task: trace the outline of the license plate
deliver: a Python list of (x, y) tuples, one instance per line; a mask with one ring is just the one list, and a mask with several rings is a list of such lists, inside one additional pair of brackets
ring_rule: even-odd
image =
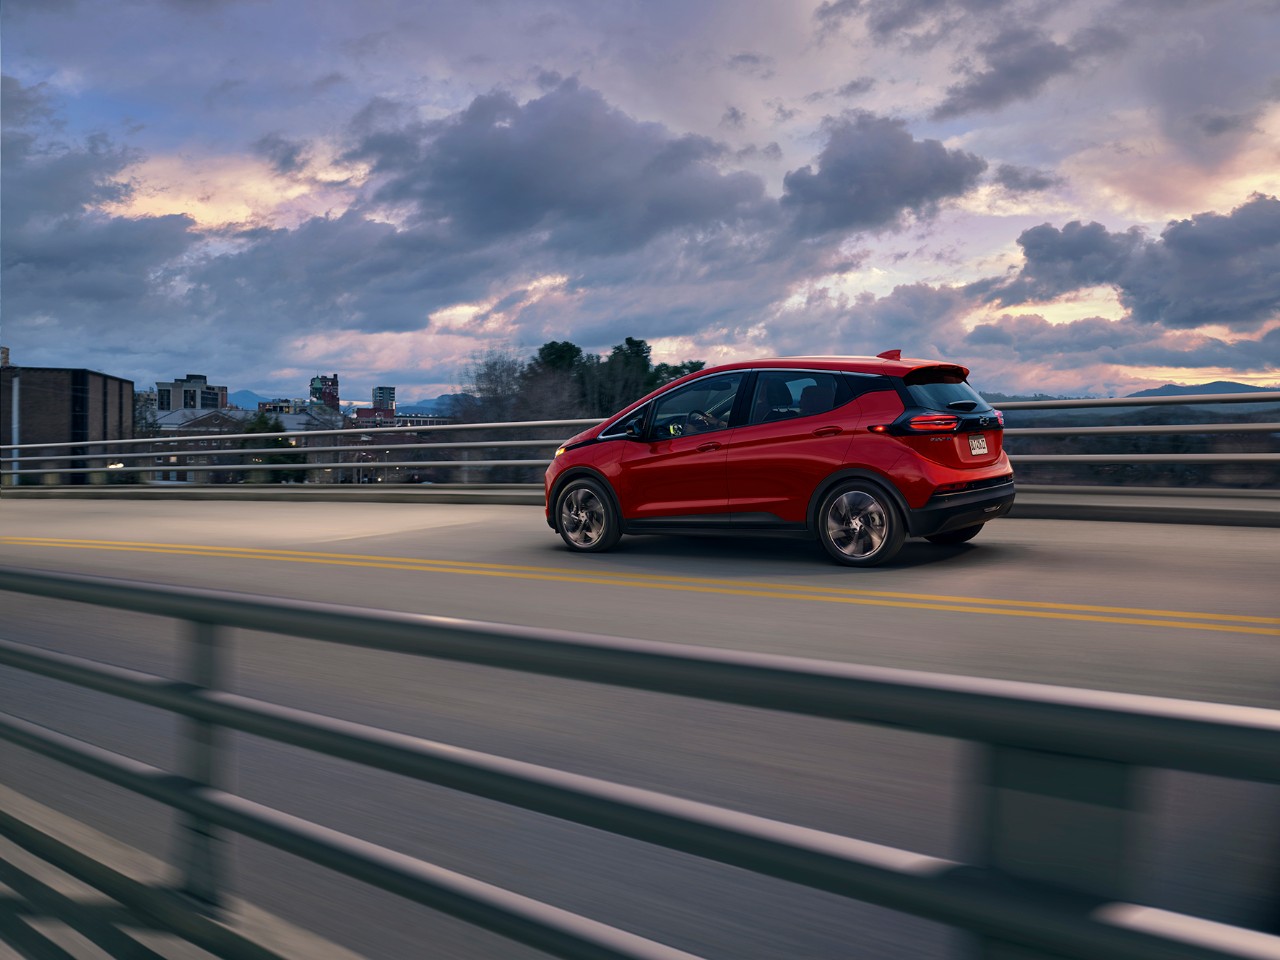
[(988, 451), (986, 436), (979, 434), (970, 435), (969, 440), (970, 451), (972, 455), (986, 455)]

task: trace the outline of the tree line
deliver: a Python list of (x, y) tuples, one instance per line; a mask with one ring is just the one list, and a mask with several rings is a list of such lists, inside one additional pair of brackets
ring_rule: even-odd
[(704, 360), (687, 360), (676, 364), (652, 363), (651, 346), (643, 339), (627, 337), (606, 355), (588, 353), (570, 341), (551, 341), (540, 346), (534, 355), (524, 360), (509, 351), (491, 350), (475, 355), (463, 371), (461, 393), (451, 398), (450, 416), (464, 423), (570, 419), (604, 417), (661, 385), (704, 368)]

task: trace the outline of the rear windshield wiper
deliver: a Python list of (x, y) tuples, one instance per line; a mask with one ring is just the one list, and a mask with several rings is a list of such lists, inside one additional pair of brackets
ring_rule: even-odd
[(976, 408), (977, 402), (973, 400), (955, 400), (947, 404), (948, 409), (954, 409), (962, 411), (971, 411)]

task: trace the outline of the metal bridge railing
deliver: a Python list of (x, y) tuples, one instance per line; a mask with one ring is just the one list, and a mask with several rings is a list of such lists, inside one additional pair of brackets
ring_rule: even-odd
[[(548, 454), (566, 437), (600, 421), (596, 419), (575, 419), (266, 433), (140, 438), (126, 440), (0, 445), (0, 475), (6, 484), (25, 481), (59, 483), (64, 477), (105, 481), (129, 473), (140, 474), (145, 482), (172, 473), (206, 477), (211, 474), (252, 475), (267, 472), (306, 475), (311, 482), (326, 482), (361, 471), (388, 473), (431, 470), (484, 471), (481, 483), (497, 468), (543, 469), (550, 461)], [(1013, 464), (1280, 464), (1280, 451), (1221, 452), (1010, 454)], [(1280, 422), (1136, 425), (1007, 427), (1006, 437), (1147, 436), (1233, 434), (1280, 434)], [(1006, 411), (1280, 403), (1280, 391), (1241, 394), (1007, 402), (999, 406)], [(442, 441), (436, 436), (459, 431), (479, 432), (485, 437), (460, 441)], [(373, 439), (411, 435), (418, 440), (378, 446)], [(554, 434), (543, 438), (500, 439), (514, 431)], [(274, 439), (290, 446), (224, 446), (254, 441), (264, 443)], [(310, 446), (317, 438), (336, 438), (343, 443)], [(212, 458), (233, 458), (248, 462), (228, 463), (207, 462)], [(445, 451), (462, 453), (462, 457), (429, 458)], [(286, 457), (307, 462), (269, 462)], [(530, 456), (504, 456), (526, 450)]]
[[(2, 713), (0, 737), (177, 809), (185, 816), (181, 867), (192, 902), (214, 911), (229, 882), (220, 860), (218, 834), (232, 830), (560, 957), (623, 960), (693, 960), (690, 954), (232, 795), (219, 787), (219, 731), (230, 728), (962, 928), (990, 945), (1014, 945), (1024, 958), (1250, 958), (1280, 956), (1280, 937), (1122, 902), (1124, 836), (1132, 821), (1133, 782), (1142, 767), (1159, 767), (1280, 784), (1280, 711), (728, 651), (108, 579), (0, 568), (0, 590), (174, 618), (190, 625), (189, 676), (177, 681), (0, 640), (0, 664), (174, 712), (190, 721), (183, 768), (179, 776)], [(964, 864), (246, 698), (220, 688), (217, 678), (229, 674), (226, 629), (244, 629), (840, 720), (883, 725), (970, 741), (985, 761), (973, 830), (984, 836), (982, 863)]]

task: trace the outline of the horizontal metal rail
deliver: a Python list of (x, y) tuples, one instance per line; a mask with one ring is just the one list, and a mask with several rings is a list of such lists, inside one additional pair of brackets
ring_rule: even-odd
[[(502, 450), (549, 450), (569, 434), (602, 421), (595, 418), (338, 429), (301, 432), (218, 434), (198, 438), (164, 436), (124, 440), (5, 445), (0, 450), (0, 471), (14, 483), (39, 477), (95, 475), (100, 478), (138, 474), (143, 478), (176, 471), (188, 475), (311, 472), (313, 482), (333, 482), (326, 474), (350, 477), (352, 471), (402, 471), (444, 469), (546, 468), (549, 459), (504, 458), (493, 453)], [(1280, 462), (1280, 453), (1255, 450), (1234, 452), (1218, 451), (1127, 454), (1081, 453), (1011, 453), (1014, 464), (1103, 465), (1260, 465)], [(1096, 426), (1091, 425), (1007, 427), (1007, 437), (1192, 436), (1280, 434), (1280, 423), (1227, 423)], [(1280, 390), (1260, 393), (1166, 397), (1015, 401), (999, 404), (1006, 411), (1022, 411), (1183, 405), (1264, 404), (1280, 402)], [(480, 439), (460, 441), (395, 443), (381, 455), (399, 454), (395, 460), (364, 459), (379, 447), (370, 441), (384, 435), (430, 436), (444, 431), (500, 434), (512, 430), (562, 430), (556, 439)], [(145, 462), (153, 458), (192, 459), (296, 456), (311, 458), (336, 454), (336, 459), (297, 463), (185, 463)], [(448, 450), (477, 451), (480, 459), (405, 459), (407, 451), (442, 452)], [(287, 439), (291, 446), (226, 448), (227, 441), (265, 441), (271, 438)], [(319, 437), (358, 438), (360, 442), (336, 445), (306, 446)]]
[(1280, 423), (1239, 423), (1207, 424), (1191, 424), (1112, 426), (1032, 427), (1006, 427), (1003, 432), (1007, 436), (1042, 436), (1155, 435), (1235, 434), (1246, 433), (1280, 433)]
[[(562, 439), (532, 440), (398, 443), (388, 448), (366, 444), (320, 447), (303, 445), (284, 447), (256, 447), (248, 448), (213, 446), (222, 443), (221, 435), (208, 438), (207, 444), (175, 450), (148, 450), (132, 452), (59, 454), (54, 456), (32, 455), (16, 458), (17, 462), (36, 461), (43, 463), (53, 463), (91, 459), (141, 460), (177, 456), (238, 456), (251, 455), (282, 456), (327, 453), (367, 454), (374, 451), (444, 450), (485, 448), (508, 449), (531, 448), (540, 449), (555, 448)], [(166, 464), (129, 465), (130, 470), (150, 469), (164, 469)], [(343, 466), (353, 466), (355, 462), (344, 462)], [(174, 442), (159, 439), (156, 443)], [(194, 437), (184, 437), (183, 440), (192, 441)], [(95, 444), (81, 444), (82, 447)]]
[[(503, 466), (546, 467), (551, 461), (547, 459), (476, 459), (472, 460), (377, 461), (373, 460), (356, 462), (352, 461), (308, 463), (193, 464), (162, 464), (116, 468), (123, 472), (146, 473), (187, 472), (191, 473), (230, 472), (295, 471), (335, 469), (350, 471), (359, 469), (410, 468), (421, 470), (432, 468), (498, 467)], [(92, 474), (107, 473), (111, 468), (99, 466), (78, 468), (59, 467), (46, 470), (28, 468), (6, 472), (12, 474), (23, 475), (54, 473), (59, 474)]]
[[(935, 674), (575, 633), (347, 606), (72, 574), (51, 574), (0, 567), (0, 589), (136, 612), (320, 640), (344, 645), (431, 657), (816, 716), (902, 727), (926, 733), (1094, 756), (1109, 760), (1280, 783), (1280, 711), (942, 674)], [(1280, 628), (1280, 622), (1259, 618), (1262, 626)]]
[(701, 960), (692, 955), (349, 835), (174, 775), (155, 767), (0, 712), (0, 737), (121, 787), (249, 837), (567, 960)]
[[(213, 435), (220, 441), (249, 439), (260, 440), (271, 437), (292, 437), (349, 436), (355, 434), (378, 434), (427, 433), (463, 430), (499, 430), (545, 428), (584, 428), (602, 422), (600, 418), (574, 420), (507, 421), (476, 423), (458, 423), (423, 426), (373, 427), (345, 427), (340, 429), (224, 434)], [(50, 443), (0, 445), (0, 451), (13, 451), (33, 446), (42, 449), (70, 448), (90, 446), (123, 446), (146, 443), (179, 442), (192, 439), (191, 435), (167, 436), (163, 433), (154, 437), (111, 440), (76, 441)]]
[[(868, 667), (578, 634), (64, 574), (58, 575), (0, 568), (0, 589), (176, 618), (213, 626), (236, 627), (845, 720), (882, 724), (964, 739), (1280, 783), (1280, 711)], [(229, 727), (843, 895), (909, 912), (990, 937), (1078, 958), (1248, 957), (1280, 949), (1280, 938), (1127, 904), (1020, 883), (986, 870), (510, 759), (489, 755), (1, 640), (0, 664), (158, 707), (213, 725)], [(212, 823), (244, 834), (548, 952), (571, 958), (690, 958), (687, 954), (182, 778), (12, 717), (0, 715), (0, 736)]]
[(1003, 411), (1016, 410), (1135, 407), (1182, 405), (1199, 405), (1257, 403), (1262, 404), (1280, 402), (1280, 391), (1264, 391), (1255, 393), (1219, 394), (1202, 394), (1178, 396), (1071, 399), (1059, 399), (999, 402), (997, 406)]

